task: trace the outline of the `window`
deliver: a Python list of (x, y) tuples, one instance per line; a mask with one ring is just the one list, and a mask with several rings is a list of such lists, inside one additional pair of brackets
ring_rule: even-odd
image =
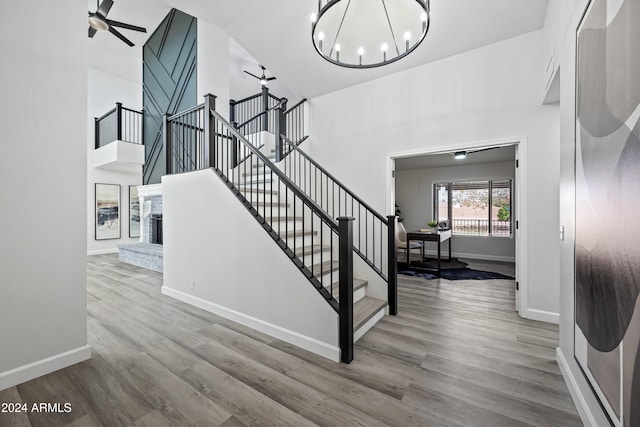
[(512, 224), (512, 179), (499, 180), (437, 183), (434, 184), (434, 216), (438, 222), (449, 221), (453, 234), (464, 235), (511, 237), (513, 229)]

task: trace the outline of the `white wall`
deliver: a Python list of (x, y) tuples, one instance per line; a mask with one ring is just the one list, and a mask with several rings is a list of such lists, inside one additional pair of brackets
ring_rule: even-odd
[(560, 246), (560, 346), (558, 350), (558, 360), (568, 386), (584, 423), (588, 426), (609, 426), (608, 422), (574, 358), (574, 324), (575, 318), (574, 295), (575, 194), (574, 157), (575, 147), (575, 91), (576, 29), (588, 2), (587, 0), (550, 0), (550, 3), (560, 2), (562, 6), (561, 20), (557, 21), (558, 28), (553, 29), (562, 39), (557, 45), (558, 64), (561, 70), (560, 101), (561, 112), (560, 121), (560, 195), (559, 223), (565, 229), (565, 237)]
[[(121, 102), (125, 107), (141, 111), (142, 105), (142, 85), (114, 76), (93, 68), (88, 68), (87, 95), (87, 132), (86, 136), (87, 162), (87, 221), (87, 254), (94, 254), (116, 252), (118, 244), (140, 240), (136, 238), (129, 238), (129, 211), (128, 207), (129, 193), (129, 185), (142, 185), (142, 166), (134, 166), (122, 171), (116, 171), (93, 167), (94, 163), (93, 155), (95, 150), (94, 125), (94, 119), (101, 116), (116, 106), (116, 102)], [(95, 183), (116, 184), (121, 185), (120, 206), (120, 239), (102, 240), (95, 240)]]
[[(78, 0), (70, 0), (62, 8), (58, 2), (40, 1), (6, 3), (0, 18), (0, 51), (2, 55), (0, 78), (3, 83), (0, 107), (0, 126), (2, 130), (2, 154), (0, 158), (0, 177), (3, 208), (0, 213), (0, 289), (0, 390), (91, 357), (87, 342), (86, 315), (86, 161), (87, 37), (78, 36), (87, 32), (86, 2)], [(51, 22), (55, 22), (55, 30), (51, 30)]]
[(204, 95), (211, 93), (216, 96), (216, 110), (225, 118), (229, 118), (229, 101), (230, 97), (229, 88), (229, 48), (230, 38), (226, 32), (202, 19), (198, 19), (197, 24), (197, 93), (196, 104), (204, 102)]
[(529, 309), (545, 318), (555, 319), (559, 310), (558, 213), (559, 140), (558, 131), (559, 121), (558, 106), (542, 106), (545, 67), (542, 30), (531, 33), (329, 94), (311, 100), (313, 143), (308, 145), (311, 155), (376, 209), (382, 212), (391, 213), (388, 161), (390, 154), (450, 147), (470, 146), (477, 142), (526, 138), (528, 166), (527, 172), (528, 224), (521, 224), (528, 229), (528, 246), (527, 298)]
[(164, 293), (267, 333), (334, 360), (338, 360), (338, 315), (308, 281), (222, 181), (210, 168), (200, 171), (163, 177), (164, 275), (163, 289)]
[[(515, 162), (511, 161), (423, 169), (405, 170), (396, 170), (395, 188), (396, 200), (402, 212), (403, 224), (408, 231), (426, 227), (426, 222), (432, 220), (433, 214), (433, 184), (437, 182), (452, 182), (466, 180), (509, 179), (514, 180), (515, 173)], [(485, 237), (456, 235), (452, 237), (452, 249), (454, 256), (471, 257), (479, 259), (509, 261), (515, 261), (515, 239), (508, 237)]]

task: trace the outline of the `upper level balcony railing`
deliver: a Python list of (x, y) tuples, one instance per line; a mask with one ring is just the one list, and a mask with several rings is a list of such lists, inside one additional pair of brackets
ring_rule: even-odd
[(117, 103), (114, 108), (99, 118), (95, 118), (95, 148), (97, 149), (115, 141), (120, 141), (138, 144), (143, 144), (143, 116), (142, 112), (123, 107), (121, 103)]

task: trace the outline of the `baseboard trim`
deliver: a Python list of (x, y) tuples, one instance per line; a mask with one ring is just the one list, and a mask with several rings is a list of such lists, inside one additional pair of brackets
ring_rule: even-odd
[(333, 346), (315, 339), (239, 312), (166, 286), (162, 286), (161, 293), (199, 308), (249, 327), (319, 355), (336, 362), (340, 361), (340, 351), (339, 347)]
[(87, 251), (87, 255), (89, 256), (96, 255), (110, 254), (114, 253), (118, 253), (118, 248), (113, 248), (109, 249), (95, 250)]
[[(453, 251), (452, 253), (452, 257), (459, 258), (464, 258), (477, 260), (492, 261), (506, 262), (515, 263), (515, 257), (511, 257), (481, 254), (461, 253)], [(426, 250), (425, 254), (433, 256), (437, 256), (437, 251), (433, 250)], [(446, 249), (440, 252), (444, 260), (449, 255)]]
[(526, 308), (520, 311), (520, 316), (527, 319), (539, 321), (556, 324), (559, 324), (559, 313), (557, 313), (540, 310)]
[(91, 348), (88, 344), (81, 347), (40, 360), (2, 373), (0, 373), (0, 390), (4, 390), (17, 385), (64, 368), (91, 358)]
[(581, 393), (574, 375), (569, 367), (566, 359), (560, 347), (556, 347), (556, 359), (561, 372), (576, 408), (584, 425), (587, 426), (597, 427), (597, 423), (582, 393)]

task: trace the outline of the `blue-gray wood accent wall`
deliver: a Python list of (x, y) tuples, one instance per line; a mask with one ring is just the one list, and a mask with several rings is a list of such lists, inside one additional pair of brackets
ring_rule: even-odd
[(196, 105), (197, 53), (197, 19), (173, 8), (143, 46), (143, 95), (145, 162), (143, 169), (143, 184), (160, 183), (162, 175), (166, 174), (166, 165), (162, 134), (162, 117), (164, 113), (174, 114)]

